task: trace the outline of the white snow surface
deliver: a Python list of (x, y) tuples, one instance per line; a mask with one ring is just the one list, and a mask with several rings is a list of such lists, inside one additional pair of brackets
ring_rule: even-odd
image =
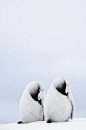
[(86, 130), (86, 118), (75, 118), (72, 120), (67, 121), (69, 122), (63, 122), (49, 123), (44, 122), (46, 121), (41, 121), (25, 124), (20, 124), (14, 123), (4, 124), (0, 124), (0, 130), (44, 130), (42, 129), (47, 130), (49, 129), (50, 130), (54, 129), (52, 130)]

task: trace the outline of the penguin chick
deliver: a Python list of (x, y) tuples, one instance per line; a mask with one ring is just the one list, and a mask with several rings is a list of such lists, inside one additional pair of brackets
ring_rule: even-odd
[(69, 85), (68, 81), (63, 78), (59, 77), (60, 78), (56, 78), (52, 83), (47, 93), (45, 100), (44, 107), (44, 111), (45, 119), (47, 122), (48, 123), (55, 122), (59, 122), (68, 121), (69, 118), (73, 119), (71, 118), (73, 118), (74, 110), (74, 102), (72, 94), (70, 89), (70, 85)]
[(45, 95), (44, 86), (39, 82), (32, 82), (28, 84), (25, 89), (20, 100), (20, 113), (22, 121), (22, 122), (19, 123), (28, 123), (38, 121), (42, 121), (44, 118), (44, 101)]

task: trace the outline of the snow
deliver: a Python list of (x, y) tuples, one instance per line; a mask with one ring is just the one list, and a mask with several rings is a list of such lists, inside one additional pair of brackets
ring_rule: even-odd
[(54, 129), (59, 130), (86, 130), (86, 118), (75, 118), (72, 120), (70, 120), (67, 122), (51, 123), (47, 123), (44, 121), (35, 122), (26, 124), (20, 124), (14, 123), (4, 124), (0, 124), (0, 130), (48, 130), (46, 129), (53, 130), (51, 129), (56, 130)]

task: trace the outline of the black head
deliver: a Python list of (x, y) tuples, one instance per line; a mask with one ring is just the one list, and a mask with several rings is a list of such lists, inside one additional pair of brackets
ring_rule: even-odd
[(68, 93), (66, 93), (66, 84), (65, 79), (63, 82), (58, 85), (57, 85), (56, 89), (62, 94), (68, 96)]
[(36, 101), (38, 101), (38, 102), (41, 106), (41, 100), (38, 100), (38, 95), (40, 92), (40, 87), (38, 86), (36, 90), (31, 93), (31, 97)]

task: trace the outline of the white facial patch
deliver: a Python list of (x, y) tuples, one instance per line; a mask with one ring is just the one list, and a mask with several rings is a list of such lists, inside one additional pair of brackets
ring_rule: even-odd
[(68, 91), (68, 86), (66, 86), (65, 92), (67, 95)]
[(38, 95), (38, 100), (40, 101), (42, 99), (42, 95), (41, 91)]

